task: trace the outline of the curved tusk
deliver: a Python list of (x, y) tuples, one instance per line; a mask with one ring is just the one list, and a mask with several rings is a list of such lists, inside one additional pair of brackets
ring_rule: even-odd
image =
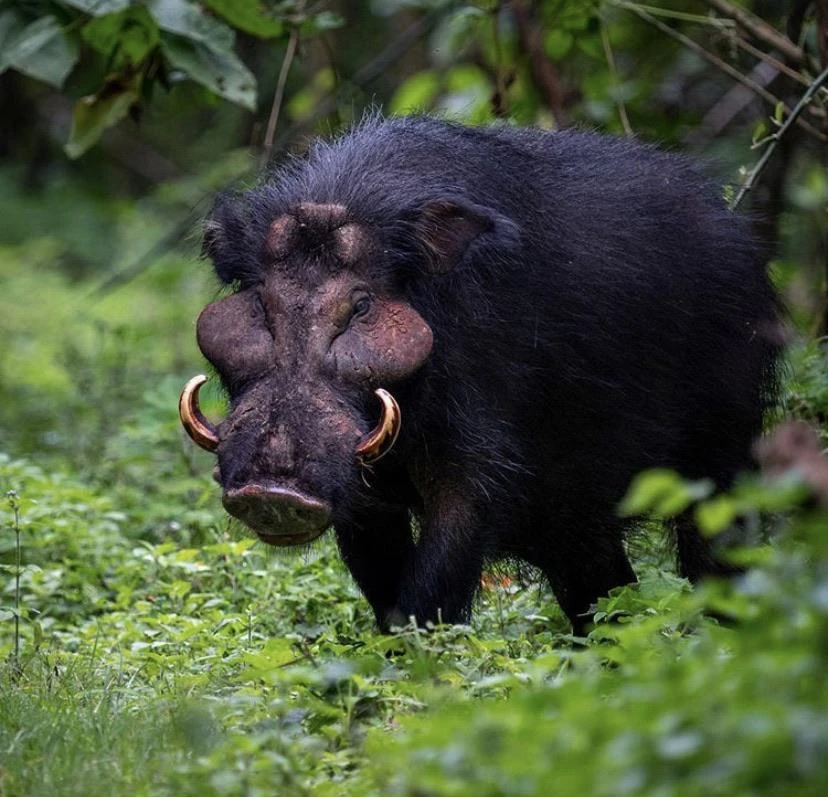
[(200, 447), (211, 452), (215, 451), (219, 443), (217, 431), (201, 412), (198, 401), (198, 394), (201, 387), (207, 380), (206, 376), (200, 374), (189, 380), (182, 391), (179, 401), (179, 411), (181, 422), (191, 439)]
[(401, 422), (401, 415), (399, 405), (390, 393), (383, 389), (378, 389), (374, 392), (382, 404), (382, 414), (376, 428), (357, 446), (356, 453), (358, 458), (364, 463), (369, 463), (377, 461), (388, 453), (395, 443), (399, 433)]

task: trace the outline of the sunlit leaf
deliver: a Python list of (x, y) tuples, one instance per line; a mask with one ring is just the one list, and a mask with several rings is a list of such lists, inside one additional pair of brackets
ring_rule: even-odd
[(422, 111), (430, 108), (440, 89), (440, 80), (438, 74), (433, 70), (422, 70), (409, 78), (398, 88), (389, 105), (390, 114), (401, 114), (413, 111)]
[(261, 0), (204, 0), (204, 5), (208, 7), (237, 29), (263, 39), (278, 37), (283, 33), (284, 27), (280, 19), (272, 13), (265, 11)]
[(127, 9), (118, 14), (113, 14), (91, 20), (82, 30), (83, 39), (96, 50), (113, 59), (114, 65), (137, 65), (159, 44), (160, 38), (158, 27), (144, 7), (136, 6)]
[(97, 142), (103, 132), (123, 119), (134, 105), (138, 103), (140, 96), (140, 84), (137, 78), (125, 80), (119, 76), (107, 82), (106, 86), (99, 93), (81, 98), (75, 105), (69, 142), (65, 146), (66, 153), (72, 158), (77, 158)]
[(727, 529), (732, 523), (737, 515), (737, 504), (727, 496), (721, 496), (698, 505), (695, 510), (695, 518), (700, 530), (708, 535), (713, 535)]
[(659, 469), (652, 469), (639, 474), (633, 481), (619, 508), (619, 513), (623, 516), (631, 516), (643, 514), (653, 511), (658, 504), (673, 497), (678, 497), (679, 503), (687, 498), (682, 478), (674, 471)]

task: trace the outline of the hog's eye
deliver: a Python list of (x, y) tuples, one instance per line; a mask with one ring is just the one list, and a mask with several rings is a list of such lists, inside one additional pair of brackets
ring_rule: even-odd
[(352, 319), (357, 319), (366, 315), (370, 309), (371, 305), (371, 299), (366, 295), (362, 295), (357, 298), (353, 305), (352, 314)]

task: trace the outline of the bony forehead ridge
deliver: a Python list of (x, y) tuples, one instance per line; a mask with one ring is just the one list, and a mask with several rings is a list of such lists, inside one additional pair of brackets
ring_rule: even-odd
[(302, 202), (289, 211), (278, 216), (270, 223), (266, 237), (266, 249), (269, 256), (281, 262), (293, 256), (306, 257), (317, 257), (321, 254), (332, 255), (339, 263), (352, 267), (366, 253), (368, 236), (364, 226), (350, 218), (346, 206), (339, 204), (321, 204)]

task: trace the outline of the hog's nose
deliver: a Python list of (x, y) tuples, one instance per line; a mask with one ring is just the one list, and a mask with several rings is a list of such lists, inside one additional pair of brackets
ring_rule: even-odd
[(328, 504), (293, 488), (274, 485), (247, 484), (241, 487), (226, 490), (223, 496), (223, 505), (228, 512), (251, 528), (266, 543), (279, 546), (287, 546), (309, 542), (324, 532), (330, 521), (331, 509)]

